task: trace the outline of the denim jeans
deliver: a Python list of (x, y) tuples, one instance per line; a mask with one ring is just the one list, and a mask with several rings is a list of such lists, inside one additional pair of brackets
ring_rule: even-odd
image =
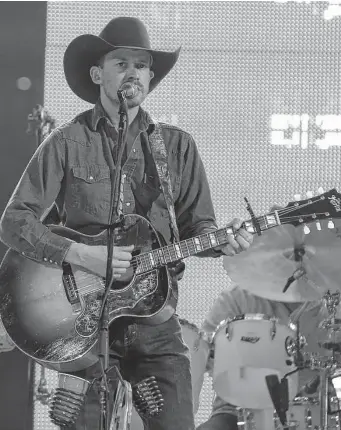
[[(150, 418), (143, 418), (144, 429), (151, 430), (195, 430), (194, 420), (189, 351), (182, 338), (181, 327), (178, 318), (175, 314), (167, 321), (159, 325), (125, 324), (121, 318), (110, 326), (110, 366), (117, 365), (124, 379), (128, 381), (133, 385), (150, 376), (155, 376), (164, 401), (163, 409), (158, 416)], [(98, 384), (94, 384), (88, 392), (85, 407), (74, 427), (75, 430), (97, 430), (99, 426), (99, 407)], [(98, 364), (76, 373), (76, 375), (90, 380), (100, 376), (100, 369)], [(117, 384), (117, 378), (113, 370), (109, 374), (111, 411), (114, 398), (114, 394)]]
[(208, 420), (197, 427), (197, 430), (238, 430), (237, 419), (237, 414), (235, 406), (228, 403), (216, 395), (213, 402), (212, 413)]
[(237, 421), (237, 417), (234, 415), (227, 413), (220, 413), (218, 414), (212, 415), (206, 422), (202, 424), (197, 427), (197, 430), (238, 430)]

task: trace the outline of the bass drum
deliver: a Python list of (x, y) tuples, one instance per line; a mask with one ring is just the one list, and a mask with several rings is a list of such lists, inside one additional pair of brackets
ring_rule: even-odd
[[(201, 389), (203, 384), (204, 376), (210, 348), (208, 342), (203, 338), (202, 333), (195, 324), (193, 324), (184, 319), (179, 319), (181, 326), (184, 343), (188, 346), (190, 354), (193, 397), (194, 414), (198, 411), (199, 405), (199, 398)], [(142, 420), (134, 408), (133, 408), (131, 420), (131, 430), (143, 430), (144, 428)]]
[[(222, 321), (213, 338), (214, 350), (213, 387), (218, 396), (228, 403), (244, 408), (259, 409), (272, 408), (273, 404), (266, 383), (265, 376), (274, 374), (281, 378), (295, 369), (294, 361), (291, 348), (296, 336), (295, 326), (290, 327), (279, 323), (274, 319), (262, 314), (245, 314), (230, 320)], [(293, 374), (288, 377), (289, 387), (289, 397), (293, 398), (297, 392), (298, 386), (297, 374)]]

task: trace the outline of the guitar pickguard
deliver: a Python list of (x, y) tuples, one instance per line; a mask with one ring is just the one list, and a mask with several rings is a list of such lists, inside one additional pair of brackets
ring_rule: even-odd
[[(132, 283), (124, 290), (111, 291), (108, 298), (110, 321), (125, 314), (144, 315), (149, 315), (156, 312), (165, 301), (161, 294), (156, 301), (154, 294), (158, 287), (158, 275), (156, 271), (145, 274), (136, 276)], [(75, 323), (75, 330), (81, 336), (86, 337), (93, 336), (98, 329), (99, 315), (101, 307), (101, 296), (95, 293), (84, 297), (84, 311), (77, 319)]]
[(75, 329), (78, 335), (82, 337), (88, 337), (92, 336), (97, 332), (100, 315), (100, 311), (102, 303), (101, 298), (98, 293), (94, 293), (84, 297), (83, 300), (84, 312), (76, 319), (75, 324)]

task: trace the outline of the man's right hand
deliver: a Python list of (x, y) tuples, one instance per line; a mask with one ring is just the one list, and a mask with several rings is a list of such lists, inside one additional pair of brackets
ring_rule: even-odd
[[(105, 277), (106, 273), (107, 257), (107, 246), (90, 246), (74, 242), (71, 246), (66, 254), (65, 261), (72, 264), (78, 265), (100, 276)], [(132, 245), (128, 246), (113, 246), (113, 253), (112, 264), (113, 276), (116, 278), (120, 278), (122, 274), (124, 274), (130, 265), (130, 261), (132, 258), (132, 252), (135, 246)]]

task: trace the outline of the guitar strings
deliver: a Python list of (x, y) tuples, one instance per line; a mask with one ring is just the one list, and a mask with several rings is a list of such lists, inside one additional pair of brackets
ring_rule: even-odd
[[(130, 265), (133, 269), (137, 269), (140, 266), (146, 265), (148, 269), (144, 271), (146, 272), (152, 270), (158, 267), (150, 261), (149, 254), (154, 251), (158, 254), (157, 250), (152, 250), (140, 254), (132, 258)], [(307, 203), (278, 210), (277, 213), (281, 216), (284, 214), (289, 214), (292, 212), (297, 211), (297, 209), (306, 207), (312, 204), (308, 202)], [(77, 281), (87, 281), (94, 278), (97, 275), (93, 274), (86, 274), (77, 277)], [(283, 222), (288, 223), (294, 219), (298, 219), (302, 218), (302, 214), (289, 217), (281, 217), (281, 222), (283, 225)], [(95, 286), (97, 283), (90, 283), (90, 284), (79, 286), (78, 289), (79, 292), (83, 291)], [(171, 250), (176, 244), (167, 245), (167, 246), (163, 248), (168, 250), (169, 255), (172, 259)], [(266, 215), (258, 218), (263, 218), (266, 223), (266, 216), (275, 215), (275, 212), (271, 212)], [(224, 231), (224, 235), (226, 234), (225, 231), (228, 227), (222, 229), (216, 230), (218, 234)], [(96, 282), (104, 287), (105, 285), (104, 281), (100, 280)], [(89, 294), (97, 291), (96, 287), (94, 290), (87, 291)], [(189, 246), (186, 239), (186, 246), (190, 252)], [(306, 214), (303, 216), (311, 216), (314, 214)], [(148, 264), (152, 264), (153, 268), (152, 266), (149, 270)], [(320, 213), (314, 215), (322, 215), (325, 213)], [(195, 244), (193, 243), (194, 250), (196, 250)], [(174, 255), (176, 258), (176, 251), (174, 251)], [(195, 238), (190, 238), (193, 240)]]

